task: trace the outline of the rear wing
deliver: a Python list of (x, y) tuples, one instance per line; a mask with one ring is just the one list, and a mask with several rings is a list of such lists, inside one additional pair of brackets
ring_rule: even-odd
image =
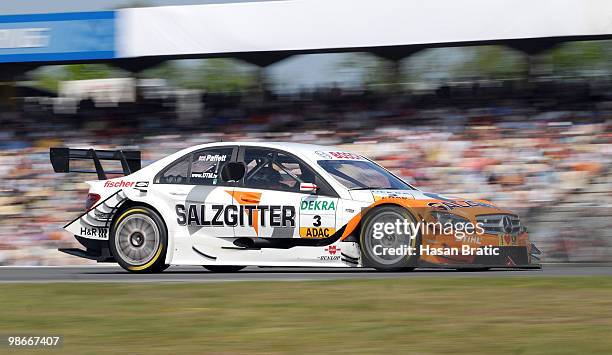
[[(119, 174), (128, 175), (136, 171), (141, 169), (141, 152), (134, 150), (106, 150), (84, 149), (58, 148), (50, 148), (50, 158), (53, 168), (56, 173), (66, 173), (70, 172), (85, 173), (96, 173), (99, 180), (107, 180), (106, 174)], [(91, 160), (94, 164), (95, 170), (71, 169), (70, 160)], [(103, 167), (101, 161), (121, 161), (121, 166), (123, 171), (110, 171), (106, 172)]]

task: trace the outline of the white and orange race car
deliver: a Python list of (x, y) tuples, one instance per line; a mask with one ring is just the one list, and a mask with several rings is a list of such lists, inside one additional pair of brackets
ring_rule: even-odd
[[(422, 192), (374, 162), (360, 155), (332, 147), (291, 143), (233, 143), (224, 142), (193, 146), (141, 168), (139, 151), (50, 148), (51, 162), (56, 172), (97, 173), (98, 180), (88, 181), (90, 188), (84, 212), (65, 226), (86, 249), (59, 249), (73, 255), (103, 262), (115, 262), (131, 272), (159, 272), (171, 265), (201, 265), (212, 271), (237, 271), (247, 266), (318, 267), (369, 267), (381, 270), (409, 270), (419, 267), (471, 269), (500, 268), (538, 268), (538, 250), (531, 242), (518, 216), (487, 201), (471, 201)], [(473, 224), (475, 229), (449, 232), (421, 227), (437, 224), (444, 226)], [(109, 160), (122, 167), (121, 171), (106, 172), (104, 166)], [(93, 163), (95, 170), (81, 167), (83, 162)], [(118, 173), (124, 176), (107, 180), (107, 175)], [(407, 222), (420, 228), (399, 228)]]

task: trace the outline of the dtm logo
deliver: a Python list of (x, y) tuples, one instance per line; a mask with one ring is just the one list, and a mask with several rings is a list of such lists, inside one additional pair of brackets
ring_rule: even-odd
[(331, 245), (324, 249), (327, 251), (329, 255), (324, 255), (319, 257), (319, 260), (324, 261), (336, 261), (340, 260), (341, 256), (340, 253), (341, 249), (334, 245)]

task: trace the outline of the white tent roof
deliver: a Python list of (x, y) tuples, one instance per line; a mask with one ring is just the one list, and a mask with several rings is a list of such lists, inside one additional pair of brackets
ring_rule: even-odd
[(612, 34), (612, 1), (601, 0), (407, 0), (290, 0), (276, 1), (141, 8), (118, 10), (118, 57), (129, 57), (297, 50), (316, 50), (441, 43), (448, 43), (554, 37), (596, 36)]

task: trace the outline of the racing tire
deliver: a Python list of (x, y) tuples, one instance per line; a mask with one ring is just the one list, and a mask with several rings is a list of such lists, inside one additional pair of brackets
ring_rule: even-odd
[(168, 240), (166, 228), (162, 218), (154, 211), (147, 207), (135, 206), (122, 211), (114, 221), (111, 228), (109, 243), (111, 253), (119, 265), (126, 270), (135, 273), (156, 273), (165, 270), (169, 265), (165, 264), (165, 259), (167, 250)]
[(208, 270), (212, 272), (224, 273), (228, 273), (237, 272), (245, 268), (245, 266), (222, 265), (204, 265), (203, 267)]
[[(380, 271), (412, 271), (418, 264), (418, 252), (416, 249), (421, 245), (421, 236), (419, 231), (413, 239), (408, 235), (397, 235), (394, 233), (390, 235), (386, 235), (379, 239), (374, 238), (374, 224), (381, 222), (389, 222), (394, 223), (398, 219), (406, 219), (411, 223), (416, 223), (416, 219), (407, 209), (397, 206), (380, 206), (368, 212), (362, 222), (362, 226), (359, 239), (362, 256), (366, 267), (372, 267)], [(377, 244), (383, 247), (377, 249), (399, 248), (411, 246), (414, 249), (412, 254), (406, 253), (399, 255), (378, 255), (373, 251)]]

